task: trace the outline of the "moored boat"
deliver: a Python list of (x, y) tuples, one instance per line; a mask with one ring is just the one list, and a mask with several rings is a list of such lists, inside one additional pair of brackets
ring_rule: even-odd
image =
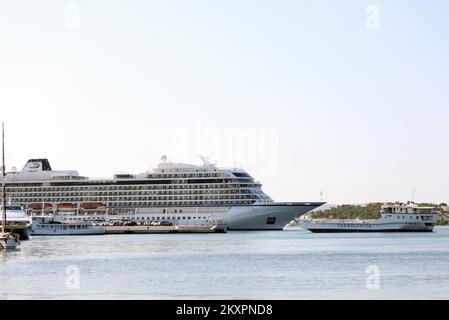
[(336, 219), (312, 219), (308, 216), (304, 216), (297, 220), (300, 227), (315, 233), (320, 233), (327, 232), (331, 233), (344, 232), (432, 232), (437, 221), (439, 212), (432, 207), (423, 207), (411, 202), (406, 204), (396, 203), (391, 203), (383, 205), (380, 211), (381, 217), (376, 220), (358, 220)]
[(17, 247), (20, 243), (18, 236), (16, 234), (8, 232), (0, 233), (0, 248), (7, 250), (16, 249)]
[(33, 224), (31, 230), (31, 236), (42, 236), (65, 235), (98, 235), (105, 234), (105, 229), (101, 227), (95, 226), (91, 223), (83, 221), (71, 222), (66, 222), (62, 220), (55, 219), (55, 216), (34, 216), (33, 219)]
[[(20, 240), (24, 240), (29, 239), (32, 220), (27, 214), (25, 210), (21, 206), (15, 205), (6, 205), (6, 220), (5, 229), (7, 232), (11, 232), (18, 235)], [(1, 223), (3, 226), (3, 221)]]

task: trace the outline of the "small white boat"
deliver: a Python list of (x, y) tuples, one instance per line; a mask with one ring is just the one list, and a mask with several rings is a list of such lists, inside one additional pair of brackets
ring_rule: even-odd
[(63, 235), (98, 235), (105, 234), (105, 229), (100, 227), (95, 226), (91, 223), (82, 221), (74, 222), (67, 222), (55, 219), (55, 216), (34, 216), (31, 231), (31, 236), (40, 236)]
[[(29, 238), (31, 226), (32, 219), (30, 218), (22, 207), (17, 205), (6, 205), (6, 218), (5, 231), (14, 233), (18, 235), (20, 240), (25, 240)], [(0, 225), (3, 225), (3, 221), (1, 221)]]
[(421, 207), (413, 203), (403, 204), (397, 203), (391, 204), (382, 205), (380, 213), (381, 217), (376, 220), (357, 220), (335, 219), (312, 219), (306, 216), (302, 216), (298, 221), (299, 226), (312, 232), (317, 233), (330, 232), (328, 233), (347, 232), (432, 232), (437, 221), (439, 212), (435, 211), (433, 207)]
[(0, 247), (5, 250), (16, 249), (20, 242), (17, 235), (7, 232), (3, 233), (0, 233)]

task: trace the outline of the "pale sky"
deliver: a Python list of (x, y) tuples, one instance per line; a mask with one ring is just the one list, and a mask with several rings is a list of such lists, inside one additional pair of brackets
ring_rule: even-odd
[(417, 0), (267, 1), (162, 0), (158, 1), (28, 1), (1, 1), (0, 9), (0, 118), (6, 125), (7, 167), (22, 168), (28, 158), (47, 156), (54, 169), (74, 169), (87, 176), (110, 176), (117, 171), (142, 172), (156, 166), (163, 154), (177, 162), (200, 163), (198, 155), (205, 155), (218, 166), (242, 166), (263, 183), (263, 190), (276, 201), (317, 201), (323, 189), (323, 200), (333, 203), (358, 203), (374, 201), (407, 201), (416, 187), (415, 201), (449, 202), (449, 196), (449, 18), (448, 0), (421, 1)]

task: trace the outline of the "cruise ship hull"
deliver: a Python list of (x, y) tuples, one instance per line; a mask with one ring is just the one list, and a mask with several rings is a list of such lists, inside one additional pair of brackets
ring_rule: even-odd
[(224, 220), (228, 227), (228, 230), (282, 230), (286, 224), (304, 214), (320, 206), (325, 203), (274, 203), (266, 205), (257, 205), (242, 207), (234, 207), (228, 212), (222, 215)]
[(107, 215), (106, 220), (117, 218), (139, 220), (171, 220), (173, 217), (177, 224), (183, 225), (207, 223), (214, 221), (227, 226), (228, 230), (282, 230), (285, 225), (291, 221), (312, 210), (324, 204), (321, 202), (295, 202), (291, 203), (275, 203), (228, 207), (206, 207), (196, 208), (194, 207), (178, 209), (172, 208), (146, 208), (138, 209), (135, 213), (126, 215)]
[(228, 230), (282, 230), (286, 224), (306, 213), (320, 206), (325, 203), (319, 202), (305, 203), (294, 202), (296, 203), (275, 203), (228, 207), (194, 207), (160, 208), (156, 207), (146, 208), (122, 208), (122, 213), (114, 212), (118, 208), (112, 209), (108, 209), (106, 213), (78, 214), (75, 212), (66, 212), (63, 216), (65, 220), (103, 221), (109, 222), (112, 220), (125, 220), (142, 221), (167, 220), (177, 225), (198, 225), (214, 223), (226, 225)]

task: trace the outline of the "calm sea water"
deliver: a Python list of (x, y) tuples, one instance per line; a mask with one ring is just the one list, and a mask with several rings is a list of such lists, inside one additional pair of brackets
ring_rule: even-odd
[(380, 234), (313, 234), (300, 230), (268, 232), (230, 232), (226, 234), (121, 235), (54, 237), (35, 237), (30, 241), (23, 241), (19, 251), (0, 254), (0, 299), (244, 299), (396, 299), (449, 299), (449, 227), (437, 227), (433, 233)]

